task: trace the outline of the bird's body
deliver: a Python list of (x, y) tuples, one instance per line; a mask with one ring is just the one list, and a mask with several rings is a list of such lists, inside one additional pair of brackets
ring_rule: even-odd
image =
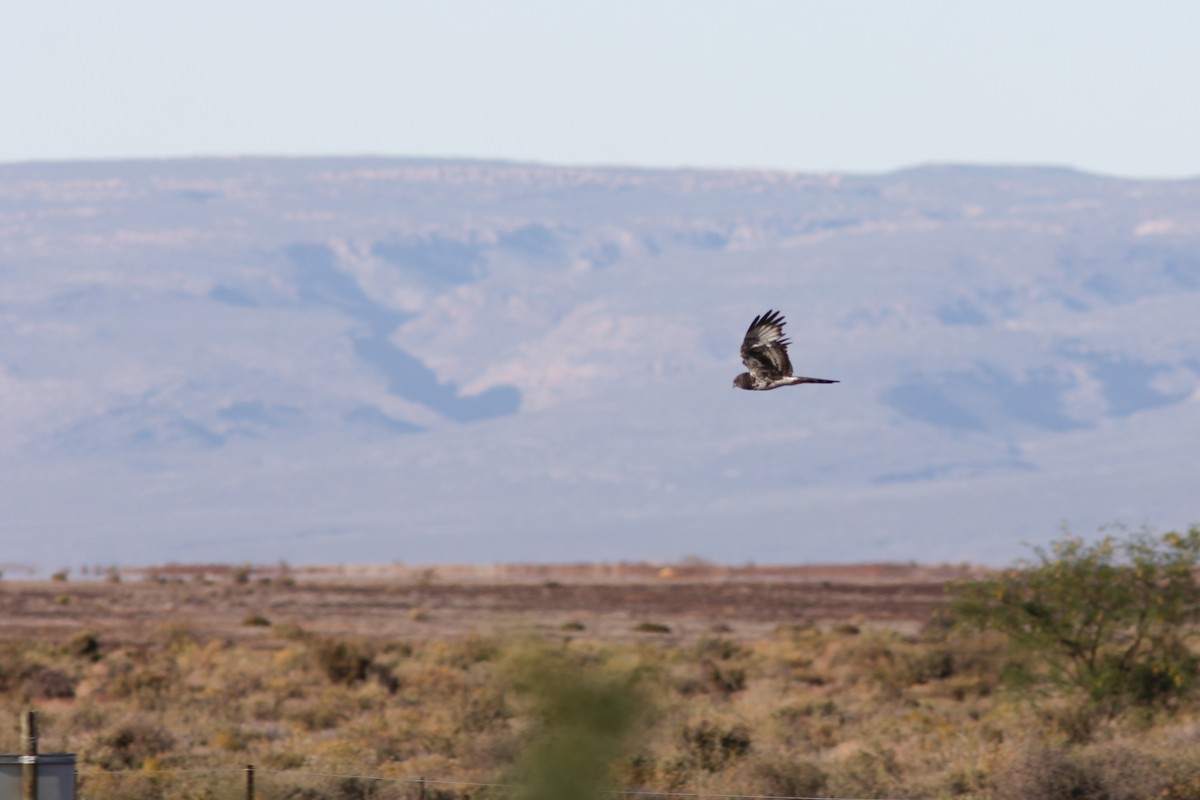
[(748, 371), (737, 376), (732, 383), (735, 388), (757, 391), (764, 391), (786, 386), (807, 383), (829, 384), (839, 382), (834, 380), (797, 376), (792, 376), (792, 367), (786, 350), (790, 342), (783, 334), (784, 317), (777, 311), (769, 310), (764, 314), (756, 317), (747, 330), (740, 350), (741, 358)]

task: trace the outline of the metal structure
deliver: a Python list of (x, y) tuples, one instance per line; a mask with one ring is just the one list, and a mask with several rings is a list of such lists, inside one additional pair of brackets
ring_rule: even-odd
[(25, 711), (21, 719), (21, 754), (0, 754), (0, 798), (10, 798), (24, 800), (75, 800), (75, 755), (63, 753), (39, 754), (38, 749), (38, 728), (36, 711)]

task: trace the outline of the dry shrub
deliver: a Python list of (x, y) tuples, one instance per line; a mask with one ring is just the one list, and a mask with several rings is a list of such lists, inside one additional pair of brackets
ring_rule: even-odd
[(500, 655), (502, 648), (497, 640), (475, 634), (470, 634), (459, 639), (434, 643), (432, 647), (433, 660), (437, 663), (449, 666), (459, 670), (466, 670), (477, 664), (493, 661)]
[(26, 682), (26, 691), (31, 699), (66, 699), (74, 697), (76, 681), (68, 675), (61, 671), (50, 667), (41, 667), (32, 672)]
[(443, 696), (463, 692), (468, 680), (462, 671), (437, 664), (425, 665), (413, 664), (406, 666), (401, 675), (401, 680), (407, 694), (413, 694), (425, 697)]
[(493, 683), (479, 686), (465, 686), (452, 703), (454, 725), (458, 733), (469, 735), (483, 733), (502, 725), (512, 717), (512, 711), (507, 700), (507, 694), (502, 687)]
[(1175, 769), (1157, 756), (1118, 745), (1085, 749), (1048, 745), (1034, 745), (1019, 751), (1010, 765), (995, 778), (997, 800), (1061, 800), (1066, 797), (1084, 800), (1140, 800), (1144, 798), (1195, 797), (1196, 784), (1188, 786), (1189, 771), (1194, 779), (1197, 775), (1195, 768)]
[(885, 748), (871, 748), (861, 750), (837, 763), (828, 777), (829, 793), (834, 796), (863, 798), (900, 796), (903, 789), (902, 771), (893, 751)]
[(705, 636), (690, 649), (697, 658), (724, 661), (747, 655), (747, 651), (743, 646), (728, 638)]
[(1061, 737), (1071, 744), (1085, 744), (1093, 740), (1097, 730), (1104, 722), (1102, 709), (1089, 702), (1072, 699), (1066, 699), (1056, 702), (1051, 702), (1038, 710), (1036, 719), (1051, 733)]
[(124, 722), (108, 733), (101, 736), (98, 741), (100, 747), (93, 760), (108, 770), (139, 768), (147, 759), (168, 753), (175, 747), (175, 739), (165, 727), (137, 719)]
[(288, 700), (283, 703), (281, 709), (281, 720), (300, 726), (302, 730), (311, 732), (335, 729), (351, 717), (352, 709), (346, 705), (339, 702), (339, 698), (330, 698), (328, 690), (315, 698), (306, 697)]
[(898, 635), (889, 631), (871, 631), (864, 634), (857, 634), (838, 643), (830, 658), (830, 666), (837, 667), (850, 684), (864, 679), (887, 690), (903, 689), (910, 684), (906, 676), (898, 676), (896, 670), (900, 641)]
[(463, 737), (456, 749), (456, 754), (460, 761), (472, 763), (476, 769), (481, 769), (492, 775), (499, 774), (516, 762), (521, 753), (521, 743), (519, 737), (511, 730), (505, 728)]
[(233, 795), (219, 794), (211, 784), (221, 781), (210, 776), (195, 775), (185, 776), (161, 775), (136, 772), (113, 774), (81, 774), (78, 781), (78, 797), (84, 800), (177, 800), (216, 800), (220, 797)]
[(1090, 800), (1104, 798), (1098, 774), (1087, 769), (1077, 752), (1059, 746), (1041, 745), (1027, 748), (1019, 752), (1013, 762), (997, 782), (996, 795), (998, 800)]
[(139, 668), (133, 668), (116, 675), (110, 688), (113, 697), (132, 701), (139, 710), (156, 711), (165, 709), (171, 702), (171, 693), (178, 684), (179, 676), (172, 666), (149, 665)]
[(781, 755), (775, 755), (768, 758), (749, 758), (744, 767), (731, 776), (735, 781), (739, 793), (753, 794), (776, 797), (812, 797), (824, 795), (828, 781), (828, 775), (816, 762), (802, 758), (788, 758)]
[(88, 631), (74, 636), (65, 646), (65, 652), (70, 656), (91, 661), (97, 661), (101, 658), (100, 643), (96, 635)]
[(301, 642), (310, 640), (314, 637), (310, 633), (297, 623), (293, 621), (287, 621), (271, 625), (271, 635), (276, 638), (288, 641), (292, 641)]
[(1193, 800), (1200, 797), (1200, 761), (1193, 752), (1190, 757), (1185, 756), (1174, 757), (1164, 765), (1164, 769), (1162, 777), (1163, 786), (1160, 796), (1163, 800)]
[(240, 731), (236, 728), (229, 727), (217, 730), (212, 736), (209, 742), (210, 746), (218, 750), (229, 752), (237, 752), (244, 749), (246, 742)]
[(313, 648), (313, 653), (319, 668), (333, 684), (351, 684), (363, 681), (368, 677), (374, 656), (374, 650), (366, 641), (351, 641), (319, 640)]
[(781, 623), (775, 626), (773, 632), (775, 636), (783, 640), (803, 640), (822, 636), (821, 630), (812, 620), (803, 620), (795, 623)]
[(1085, 766), (1097, 774), (1105, 800), (1139, 800), (1145, 798), (1166, 796), (1167, 776), (1162, 761), (1156, 756), (1134, 750), (1128, 747), (1114, 745), (1099, 748), (1086, 752)]
[[(314, 785), (294, 785), (283, 787), (277, 787), (267, 796), (281, 800), (367, 800), (381, 797), (377, 782), (354, 777), (323, 776), (315, 778), (307, 778), (308, 783)], [(393, 795), (381, 795), (389, 798)]]
[(191, 626), (183, 622), (174, 622), (161, 625), (155, 632), (156, 638), (164, 644), (168, 650), (174, 653), (181, 653), (195, 647), (199, 644), (199, 636)]
[(311, 787), (291, 787), (278, 796), (283, 800), (326, 800), (327, 796), (325, 792)]
[(297, 770), (304, 766), (307, 757), (303, 754), (291, 751), (274, 751), (268, 753), (262, 757), (262, 764), (266, 769), (279, 771), (288, 770)]
[(684, 694), (701, 693), (710, 693), (725, 697), (742, 690), (746, 687), (747, 677), (745, 658), (749, 655), (748, 651), (736, 642), (726, 638), (705, 636), (690, 649), (696, 659), (698, 671), (692, 681), (680, 687)]
[(747, 677), (745, 668), (703, 658), (697, 663), (683, 667), (684, 674), (676, 680), (676, 689), (685, 697), (700, 694), (711, 694), (724, 698), (745, 688)]
[(104, 729), (109, 724), (109, 716), (105, 706), (91, 702), (82, 702), (76, 701), (68, 711), (63, 723), (64, 729), (74, 732), (91, 733)]
[(740, 724), (725, 727), (707, 720), (703, 720), (698, 723), (686, 725), (680, 730), (678, 738), (680, 750), (686, 762), (697, 769), (709, 772), (716, 772), (722, 770), (735, 761), (743, 757), (750, 751), (752, 743), (751, 733), (747, 726)]
[(770, 714), (778, 737), (782, 742), (791, 746), (831, 748), (838, 744), (850, 719), (849, 715), (831, 699), (822, 699), (806, 702), (797, 702), (774, 709)]
[(903, 637), (892, 631), (871, 630), (839, 645), (831, 660), (833, 665), (840, 667), (854, 680), (863, 679), (889, 696), (898, 697), (911, 687), (944, 681), (957, 675), (963, 666), (954, 649), (945, 643), (930, 643)]

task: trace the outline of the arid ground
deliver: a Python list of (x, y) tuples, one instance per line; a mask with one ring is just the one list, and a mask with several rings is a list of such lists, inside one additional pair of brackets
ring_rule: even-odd
[(726, 568), (696, 561), (670, 565), (636, 564), (328, 567), (185, 565), (61, 574), (47, 580), (0, 580), (0, 720), (0, 752), (18, 752), (18, 715), (36, 709), (45, 752), (77, 753), (81, 799), (157, 800), (235, 796), (247, 764), (256, 764), (258, 796), (272, 800), (412, 800), (419, 778), (431, 781), (430, 800), (483, 800), (495, 784), (536, 785), (538, 774), (563, 775), (561, 753), (600, 752), (610, 785), (635, 792), (784, 797), (909, 797), (975, 800), (1055, 800), (1062, 797), (1200, 798), (1200, 712), (1193, 696), (1173, 689), (1159, 707), (1140, 704), (1119, 717), (1069, 687), (1042, 682), (1034, 694), (1010, 685), (1006, 675), (1035, 675), (1044, 664), (997, 633), (930, 623), (949, 603), (951, 584), (984, 572), (967, 566), (871, 565)]
[(776, 567), (721, 567), (703, 563), (668, 565), (638, 564), (330, 567), (264, 568), (194, 565), (108, 571), (83, 577), (61, 576), (56, 580), (7, 580), (0, 583), (0, 639), (63, 639), (88, 631), (110, 642), (139, 643), (168, 625), (185, 626), (200, 636), (218, 636), (246, 643), (268, 639), (268, 625), (293, 622), (320, 634), (427, 639), (477, 632), (487, 634), (556, 630), (576, 622), (592, 637), (615, 640), (645, 637), (634, 627), (647, 622), (670, 628), (659, 636), (683, 640), (717, 631), (743, 641), (760, 638), (782, 624), (879, 624), (911, 631), (925, 624), (944, 601), (946, 583), (973, 574), (966, 566), (929, 567), (888, 564)]

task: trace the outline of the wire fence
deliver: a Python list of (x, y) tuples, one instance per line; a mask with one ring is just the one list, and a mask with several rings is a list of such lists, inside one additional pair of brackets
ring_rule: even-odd
[[(410, 777), (392, 777), (357, 774), (264, 769), (250, 765), (240, 768), (208, 768), (161, 770), (81, 771), (77, 777), (77, 800), (288, 800), (463, 800), (507, 797), (523, 788), (516, 784), (476, 782)], [(823, 796), (753, 794), (732, 792), (668, 791), (625, 789), (604, 792), (609, 797), (645, 800), (668, 800), (672, 798), (691, 798), (695, 800), (894, 800), (890, 798), (862, 798)]]

